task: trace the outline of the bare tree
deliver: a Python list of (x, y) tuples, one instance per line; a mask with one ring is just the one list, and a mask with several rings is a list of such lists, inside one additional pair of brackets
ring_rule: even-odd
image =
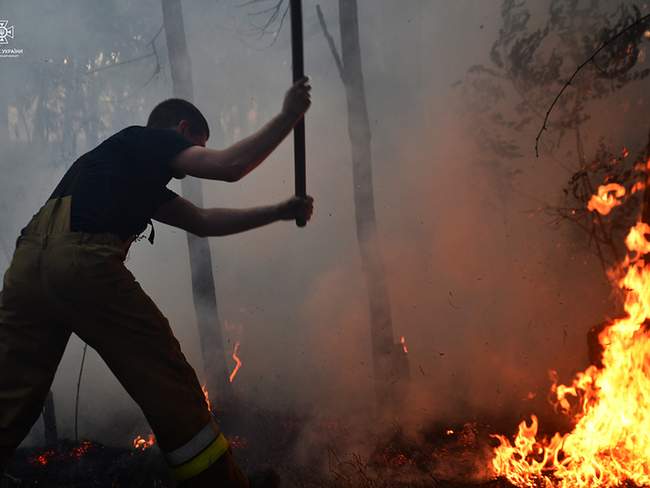
[(348, 110), (348, 129), (352, 153), (353, 183), (356, 230), (368, 296), (373, 362), (377, 396), (381, 406), (392, 406), (397, 403), (399, 395), (395, 388), (401, 386), (399, 380), (407, 376), (408, 363), (403, 362), (402, 348), (396, 346), (393, 333), (391, 306), (384, 266), (378, 238), (372, 172), (371, 134), (365, 89), (359, 33), (358, 5), (356, 0), (339, 0), (339, 23), (341, 39), (341, 50), (340, 55), (328, 30), (320, 7), (318, 7), (318, 16), (346, 91)]
[[(404, 379), (408, 378), (408, 364), (400, 344), (395, 343), (392, 322), (391, 306), (385, 271), (378, 238), (372, 172), (371, 134), (365, 89), (359, 33), (358, 5), (356, 0), (339, 0), (339, 24), (341, 36), (341, 54), (329, 31), (321, 9), (317, 7), (318, 17), (346, 91), (348, 110), (348, 131), (351, 144), (353, 176), (352, 182), (354, 197), (356, 232), (368, 297), (372, 352), (376, 394), (381, 407), (396, 407), (403, 396)], [(276, 37), (287, 15), (288, 3), (283, 0), (251, 0), (244, 5), (256, 5), (260, 7), (251, 13), (255, 20), (254, 30), (260, 38), (269, 33)]]
[[(192, 288), (208, 390), (215, 397), (220, 399), (220, 406), (227, 405), (233, 401), (232, 392), (226, 364), (221, 322), (219, 317), (209, 241), (187, 233), (192, 279)], [(180, 0), (162, 0), (162, 10), (171, 70), (174, 96), (190, 101), (194, 98), (190, 56), (188, 51), (183, 21), (183, 14)], [(198, 206), (203, 206), (203, 194), (200, 180), (186, 176), (181, 183), (183, 196)]]

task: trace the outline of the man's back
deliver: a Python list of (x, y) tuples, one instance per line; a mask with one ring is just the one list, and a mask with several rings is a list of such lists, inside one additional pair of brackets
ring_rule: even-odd
[(120, 131), (81, 157), (72, 165), (48, 200), (71, 197), (70, 231), (74, 232), (111, 233), (126, 241), (144, 230), (158, 207), (178, 195), (165, 187), (174, 175), (168, 163), (176, 154), (194, 145), (172, 129), (155, 129), (137, 126), (130, 126)]

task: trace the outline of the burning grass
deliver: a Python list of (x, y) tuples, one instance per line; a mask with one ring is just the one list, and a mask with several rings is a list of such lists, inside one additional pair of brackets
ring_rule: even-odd
[[(235, 454), (247, 473), (271, 467), (281, 475), (284, 487), (309, 488), (324, 487), (328, 488), (485, 487), (511, 487), (505, 480), (490, 480), (486, 469), (495, 442), (489, 437), (494, 428), (473, 423), (452, 427), (443, 425), (425, 428), (414, 434), (407, 434), (398, 424), (387, 430), (367, 434), (369, 448), (350, 448), (350, 438), (358, 434), (358, 427), (336, 419), (323, 420), (257, 410), (242, 418), (224, 415), (221, 423), (235, 429), (237, 433), (228, 435)], [(93, 487), (172, 487), (161, 452), (155, 444), (144, 450), (140, 446), (116, 448), (85, 441), (79, 444), (67, 442), (51, 448), (21, 448), (9, 472), (12, 477), (22, 481), (7, 486), (44, 486), (60, 488)], [(314, 439), (307, 452), (303, 451), (305, 438)], [(306, 430), (311, 430), (314, 436), (307, 435)]]

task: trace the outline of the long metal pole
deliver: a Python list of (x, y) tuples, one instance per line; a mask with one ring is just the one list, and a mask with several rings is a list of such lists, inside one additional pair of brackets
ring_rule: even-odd
[[(291, 20), (292, 48), (292, 56), (293, 78), (294, 83), (304, 77), (303, 25), (302, 4), (302, 0), (290, 0)], [(303, 197), (307, 196), (306, 189), (306, 153), (305, 130), (304, 118), (295, 126), (294, 133), (295, 173), (295, 192), (296, 196)], [(297, 218), (296, 223), (298, 227), (305, 227), (306, 221)]]

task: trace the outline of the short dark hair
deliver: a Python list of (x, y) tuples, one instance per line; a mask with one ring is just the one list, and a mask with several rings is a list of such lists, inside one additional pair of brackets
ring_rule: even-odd
[(160, 103), (154, 108), (149, 116), (147, 123), (147, 127), (152, 128), (171, 128), (177, 126), (181, 120), (188, 120), (190, 127), (190, 131), (194, 134), (204, 133), (208, 139), (210, 135), (208, 123), (203, 115), (196, 106), (186, 100), (175, 98), (171, 98)]

